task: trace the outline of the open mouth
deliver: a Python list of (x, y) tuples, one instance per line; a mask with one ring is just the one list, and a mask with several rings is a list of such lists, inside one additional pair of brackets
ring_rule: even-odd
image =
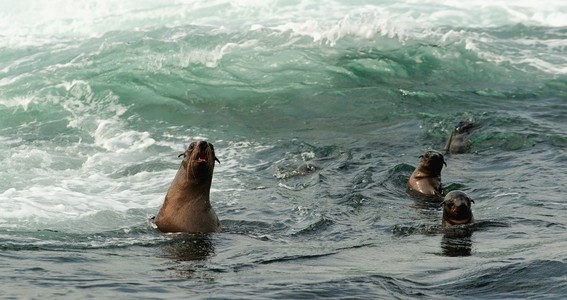
[[(192, 163), (207, 164), (216, 162), (220, 163), (219, 159), (215, 155), (213, 145), (208, 143), (204, 141), (198, 142), (193, 142), (187, 150), (187, 151), (179, 156), (187, 157), (188, 154), (190, 159)], [(208, 161), (211, 160), (211, 162)]]
[(201, 148), (199, 151), (197, 158), (197, 161), (200, 162), (206, 162), (208, 161), (208, 157), (205, 148)]

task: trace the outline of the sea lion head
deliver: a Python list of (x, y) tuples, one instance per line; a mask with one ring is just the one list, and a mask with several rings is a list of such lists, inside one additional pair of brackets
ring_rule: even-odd
[(443, 165), (448, 166), (444, 160), (444, 156), (439, 152), (434, 150), (430, 150), (423, 154), (419, 156), (420, 160), (420, 168), (425, 172), (432, 175), (440, 175)]
[(455, 133), (459, 134), (470, 133), (474, 127), (476, 125), (475, 124), (472, 120), (464, 119), (463, 119), (455, 126), (454, 131)]
[(442, 203), (443, 207), (443, 218), (444, 222), (451, 225), (466, 224), (472, 222), (473, 218), (471, 206), (474, 202), (468, 195), (461, 191), (450, 191), (445, 197)]
[(184, 157), (182, 164), (186, 171), (188, 179), (193, 179), (199, 181), (203, 179), (208, 179), (212, 178), (213, 170), (214, 172), (215, 161), (221, 163), (216, 156), (213, 145), (205, 141), (196, 141), (191, 143), (185, 152), (179, 155)]

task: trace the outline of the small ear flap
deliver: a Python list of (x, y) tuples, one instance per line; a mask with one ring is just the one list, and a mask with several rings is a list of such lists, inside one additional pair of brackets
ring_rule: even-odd
[(474, 200), (470, 199), (472, 203), (476, 204)]
[(419, 158), (423, 158), (425, 156), (421, 155), (419, 156), (417, 157)]
[(443, 164), (447, 167), (447, 163), (444, 161), (443, 160)]
[(214, 157), (214, 160), (220, 164), (221, 163), (219, 159), (216, 157), (214, 147), (211, 143), (208, 143), (208, 145), (209, 145)]
[(187, 153), (188, 152), (184, 152), (180, 154), (179, 153), (178, 158), (182, 156), (185, 157), (186, 157)]
[(441, 207), (444, 206), (445, 202), (445, 200), (443, 200), (440, 205)]

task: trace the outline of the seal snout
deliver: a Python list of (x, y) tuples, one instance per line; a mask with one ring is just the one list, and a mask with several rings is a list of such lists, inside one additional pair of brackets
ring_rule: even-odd
[(445, 162), (443, 154), (437, 151), (432, 150), (428, 150), (425, 154), (420, 156), (422, 164), (428, 167), (432, 173), (436, 174), (440, 174), (441, 170), (442, 170), (443, 166), (447, 166), (447, 163)]
[(425, 161), (435, 162), (440, 163), (446, 165), (446, 162), (444, 161), (444, 157), (440, 152), (432, 150), (430, 150), (425, 153), (425, 154), (418, 157)]
[(214, 161), (221, 163), (218, 159), (215, 154), (213, 145), (205, 141), (199, 141), (197, 142), (192, 142), (184, 153), (180, 154), (179, 157), (183, 156), (189, 159), (190, 161), (200, 163), (212, 163), (214, 166)]
[(447, 203), (447, 207), (453, 215), (458, 216), (464, 216), (469, 212), (470, 208), (469, 204), (464, 200), (459, 198), (452, 201), (451, 201)]
[(207, 152), (209, 145), (209, 143), (205, 141), (200, 141), (198, 144), (198, 157), (197, 155), (198, 161), (206, 162), (208, 161), (208, 157)]

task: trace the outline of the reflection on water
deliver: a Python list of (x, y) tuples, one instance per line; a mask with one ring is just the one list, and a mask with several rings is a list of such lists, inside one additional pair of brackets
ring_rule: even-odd
[(477, 221), (473, 224), (453, 226), (443, 229), (443, 237), (441, 243), (441, 247), (443, 255), (452, 257), (463, 256), (470, 256), (473, 244), (472, 237), (473, 232), (478, 231), (490, 230), (492, 228), (498, 228), (509, 227), (510, 223), (499, 221), (487, 220)]
[(207, 270), (206, 264), (206, 260), (215, 255), (215, 250), (212, 236), (208, 234), (198, 234), (178, 233), (176, 234), (170, 234), (170, 239), (160, 247), (161, 252), (160, 256), (171, 259), (166, 269), (172, 273), (174, 277), (178, 278), (204, 280), (209, 281), (214, 280), (214, 276)]
[(179, 261), (187, 261), (204, 260), (214, 255), (215, 251), (210, 235), (200, 234), (176, 234), (172, 235), (172, 240), (161, 248), (165, 256)]
[(441, 241), (441, 246), (442, 252), (444, 256), (452, 257), (471, 256), (472, 246), (472, 238), (471, 238), (473, 230), (469, 228), (447, 228), (445, 233)]

